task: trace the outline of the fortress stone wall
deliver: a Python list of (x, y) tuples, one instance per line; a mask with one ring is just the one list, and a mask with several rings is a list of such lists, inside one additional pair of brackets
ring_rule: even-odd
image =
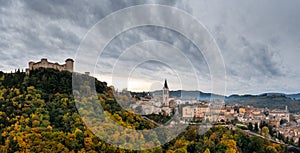
[(29, 66), (26, 70), (26, 74), (29, 74), (30, 71), (35, 69), (42, 68), (50, 68), (55, 69), (61, 71), (66, 71), (73, 72), (73, 66), (74, 60), (69, 58), (70, 59), (66, 59), (65, 64), (59, 65), (61, 64), (55, 63), (47, 62), (49, 61), (45, 58), (44, 58), (42, 59), (40, 60), (42, 61), (36, 62), (37, 63), (31, 61), (30, 63), (29, 61)]

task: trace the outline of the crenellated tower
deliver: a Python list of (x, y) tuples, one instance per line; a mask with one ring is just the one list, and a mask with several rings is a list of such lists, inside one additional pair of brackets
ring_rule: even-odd
[(73, 68), (74, 60), (69, 58), (67, 60), (66, 58), (65, 65), (65, 70), (71, 72), (73, 72)]
[(66, 63), (61, 65), (57, 63), (53, 63), (49, 62), (48, 61), (46, 58), (42, 58), (41, 61), (34, 63), (36, 62), (31, 61), (29, 62), (29, 66), (30, 67), (26, 68), (26, 74), (29, 75), (30, 71), (33, 70), (40, 68), (50, 68), (55, 69), (61, 71), (66, 71), (73, 72), (73, 68), (74, 60), (69, 58), (64, 62)]

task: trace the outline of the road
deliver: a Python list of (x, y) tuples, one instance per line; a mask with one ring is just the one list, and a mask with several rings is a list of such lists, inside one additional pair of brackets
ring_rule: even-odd
[(157, 126), (161, 126), (162, 125), (144, 116), (141, 116), (142, 118), (152, 122)]
[(259, 137), (270, 141), (274, 143), (281, 144), (285, 144), (283, 143), (278, 141), (272, 140), (274, 139), (264, 137), (258, 134), (248, 130), (242, 130), (245, 132), (249, 134), (250, 135)]

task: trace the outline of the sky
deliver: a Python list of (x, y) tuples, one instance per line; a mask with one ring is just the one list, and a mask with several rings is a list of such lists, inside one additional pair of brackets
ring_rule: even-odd
[[(107, 0), (75, 1), (67, 0), (62, 1), (34, 0), (18, 0), (12, 1), (0, 0), (0, 71), (9, 72), (19, 68), (24, 70), (28, 65), (28, 61), (38, 61), (42, 58), (46, 58), (50, 61), (62, 63), (68, 58), (79, 58), (77, 50), (85, 39), (88, 33), (96, 24), (107, 16), (116, 11), (133, 6), (145, 4), (157, 4), (174, 7), (188, 13), (200, 22), (208, 31), (217, 45), (223, 60), (226, 73), (226, 84), (225, 95), (236, 94), (256, 94), (268, 92), (300, 93), (300, 68), (299, 64), (300, 52), (300, 8), (300, 1), (296, 0), (285, 1), (277, 0), (254, 0), (250, 1), (230, 0), (191, 0), (187, 1), (181, 0), (151, 0), (141, 1), (133, 0), (113, 1)], [(206, 92), (213, 92), (211, 70), (204, 51), (179, 32), (167, 28), (147, 25), (130, 29), (115, 36), (98, 56), (95, 65), (94, 75), (100, 80), (121, 88), (125, 87), (137, 91), (162, 89), (164, 79), (168, 79), (170, 89), (200, 90)], [(160, 14), (153, 12), (150, 17), (154, 18)], [(178, 17), (178, 22), (184, 21)], [(165, 17), (166, 23), (169, 17)], [(128, 18), (128, 22), (133, 21)]]

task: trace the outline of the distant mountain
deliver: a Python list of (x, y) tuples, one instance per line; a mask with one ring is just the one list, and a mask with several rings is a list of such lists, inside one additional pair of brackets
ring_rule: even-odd
[[(170, 97), (176, 97), (184, 99), (190, 99), (205, 100), (209, 101), (210, 100), (223, 100), (225, 97), (221, 95), (209, 93), (205, 93), (200, 91), (193, 91), (181, 90), (177, 90), (175, 91), (170, 91)], [(162, 90), (158, 90), (153, 92), (151, 92), (155, 95), (162, 95)]]
[(293, 99), (284, 94), (275, 93), (263, 93), (265, 94), (257, 95), (234, 95), (227, 97), (226, 96), (225, 102), (228, 103), (237, 103), (245, 105), (248, 105), (260, 108), (264, 108), (267, 107), (271, 109), (275, 109), (276, 108), (280, 109), (284, 109), (286, 105), (287, 106), (288, 106), (290, 112), (295, 113), (300, 113), (300, 101), (298, 100)]
[(288, 97), (292, 99), (299, 100), (300, 100), (300, 93), (296, 94), (287, 94), (286, 97)]
[(262, 93), (264, 94), (260, 94), (260, 96), (285, 96), (287, 94), (281, 93)]
[[(295, 113), (300, 113), (300, 94), (287, 95), (283, 93), (265, 93), (257, 95), (249, 95), (251, 94), (243, 95), (238, 95), (236, 94), (228, 96), (224, 96), (210, 93), (205, 93), (201, 91), (194, 91), (178, 90), (176, 91), (170, 91), (170, 96), (173, 97), (177, 97), (185, 99), (187, 99), (207, 100), (207, 101), (215, 99), (224, 99), (225, 97), (225, 102), (228, 103), (236, 103), (244, 105), (248, 105), (253, 106), (259, 108), (263, 108), (267, 107), (271, 109), (284, 109), (286, 105), (287, 106), (288, 106), (290, 112)], [(158, 91), (151, 92), (156, 95), (162, 95), (162, 90), (158, 90)]]

